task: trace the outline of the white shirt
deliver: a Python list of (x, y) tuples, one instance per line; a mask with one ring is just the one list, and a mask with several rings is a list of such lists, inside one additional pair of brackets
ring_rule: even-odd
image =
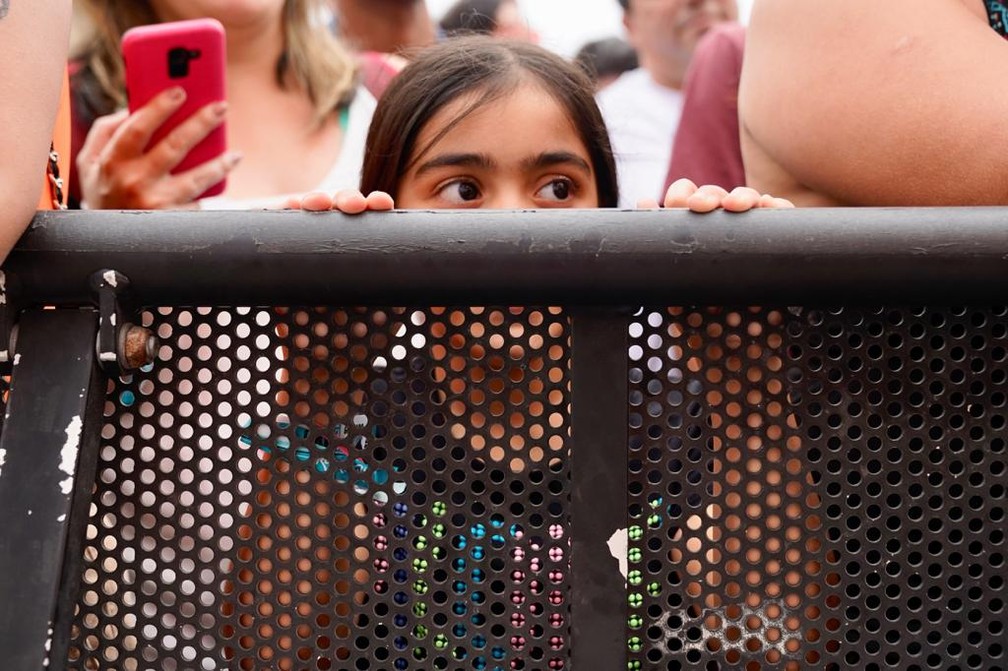
[(319, 185), (300, 193), (241, 199), (229, 198), (225, 195), (204, 198), (199, 201), (201, 209), (210, 210), (239, 210), (280, 208), (291, 195), (299, 197), (310, 191), (320, 191), (332, 193), (341, 189), (355, 189), (359, 187), (366, 139), (372, 117), (377, 103), (372, 94), (363, 87), (358, 87), (349, 109), (347, 125), (339, 153), (334, 159), (333, 167)]
[(670, 89), (655, 82), (646, 70), (639, 68), (625, 73), (597, 95), (597, 100), (608, 129), (616, 160), (620, 194), (620, 208), (636, 208), (637, 201), (646, 198), (661, 201), (664, 195), (663, 190), (669, 166), (674, 137), (682, 113), (683, 97), (681, 90)]

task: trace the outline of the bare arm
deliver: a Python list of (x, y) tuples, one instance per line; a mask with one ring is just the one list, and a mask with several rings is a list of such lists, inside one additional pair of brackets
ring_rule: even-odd
[(0, 149), (0, 246), (0, 261), (5, 257), (27, 226), (39, 201), (60, 93), (60, 86), (66, 66), (71, 9), (71, 0), (0, 0)]
[[(837, 2), (810, 2), (806, 0), (757, 0), (750, 23), (740, 95), (740, 112), (748, 167), (774, 165), (797, 183), (833, 202), (860, 205), (1008, 204), (1008, 89), (1001, 84), (1008, 67), (1008, 43), (988, 26), (981, 0), (844, 0)], [(780, 187), (756, 180), (749, 183), (760, 190)]]

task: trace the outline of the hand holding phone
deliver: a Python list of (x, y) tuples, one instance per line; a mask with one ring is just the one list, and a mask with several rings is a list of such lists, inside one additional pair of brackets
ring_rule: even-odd
[(129, 109), (96, 119), (76, 159), (83, 206), (98, 209), (160, 209), (192, 206), (197, 199), (222, 192), (225, 178), (238, 162), (239, 154), (226, 151), (224, 121), (226, 112), (224, 71), (225, 67), (223, 27), (217, 22), (209, 19), (138, 27), (126, 33), (123, 41)]
[[(226, 93), (225, 76), (225, 36), (223, 26), (216, 20), (208, 18), (147, 25), (127, 30), (122, 39), (122, 51), (126, 72), (126, 82), (130, 112), (136, 112), (163, 91), (179, 87), (184, 91), (185, 99), (169, 118), (154, 131), (147, 148), (155, 146), (193, 115), (210, 104), (224, 102)], [(171, 170), (171, 174), (183, 173), (223, 154), (226, 150), (226, 126), (221, 122), (193, 147)], [(221, 179), (198, 197), (217, 195), (224, 190), (225, 182)]]

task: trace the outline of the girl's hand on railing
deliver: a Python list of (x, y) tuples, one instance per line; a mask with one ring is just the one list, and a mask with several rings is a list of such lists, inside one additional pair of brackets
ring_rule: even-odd
[(376, 191), (364, 196), (359, 190), (345, 189), (331, 195), (323, 192), (311, 192), (299, 198), (295, 197), (288, 200), (285, 204), (286, 209), (299, 209), (316, 212), (334, 210), (347, 214), (358, 214), (365, 211), (387, 211), (394, 208), (393, 198), (385, 192)]
[(125, 110), (96, 119), (77, 158), (83, 204), (90, 209), (165, 209), (191, 206), (197, 197), (226, 176), (240, 160), (240, 153), (227, 152), (188, 171), (174, 175), (170, 173), (199, 142), (224, 121), (227, 103), (213, 103), (200, 109), (151, 148), (147, 148), (155, 132), (184, 102), (186, 94), (179, 88), (166, 90), (151, 100), (148, 104), (131, 114)]
[[(723, 188), (715, 185), (698, 186), (689, 179), (683, 178), (671, 184), (664, 197), (663, 208), (685, 208), (698, 213), (707, 213), (719, 208), (733, 212), (742, 212), (757, 208), (794, 208), (793, 203), (786, 199), (774, 197), (768, 194), (761, 194), (750, 187), (738, 187), (729, 192)], [(637, 205), (643, 208), (657, 207), (656, 201), (643, 201)]]

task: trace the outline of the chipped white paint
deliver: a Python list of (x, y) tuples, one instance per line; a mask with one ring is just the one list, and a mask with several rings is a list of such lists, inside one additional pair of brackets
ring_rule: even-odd
[(6, 363), (9, 359), (9, 355), (8, 350), (0, 350), (0, 362)]
[(43, 661), (43, 667), (48, 668), (49, 664), (49, 654), (51, 649), (51, 645), (53, 634), (52, 622), (50, 621), (48, 626), (46, 642), (44, 647), (46, 655)]
[(99, 355), (99, 361), (117, 361), (117, 356), (115, 352), (101, 352)]
[(68, 476), (59, 483), (63, 495), (69, 495), (72, 489), (82, 429), (82, 421), (80, 416), (74, 416), (65, 431), (67, 439), (61, 451), (61, 458), (59, 469)]
[(19, 363), (21, 359), (21, 355), (20, 353), (16, 353), (14, 357), (14, 364), (16, 367)]
[(114, 328), (116, 325), (117, 320), (115, 312), (110, 315), (110, 323)]
[(66, 519), (66, 513), (62, 514), (57, 518), (57, 522), (61, 523), (65, 521)]
[(114, 288), (117, 287), (117, 280), (115, 271), (111, 270), (107, 270), (107, 271), (103, 273), (103, 278), (108, 285)]
[(2, 468), (5, 463), (6, 459), (7, 451), (6, 449), (0, 449), (0, 476), (2, 476)]
[(626, 579), (628, 575), (628, 528), (617, 529), (607, 541), (607, 546), (611, 555), (617, 560), (621, 575)]

